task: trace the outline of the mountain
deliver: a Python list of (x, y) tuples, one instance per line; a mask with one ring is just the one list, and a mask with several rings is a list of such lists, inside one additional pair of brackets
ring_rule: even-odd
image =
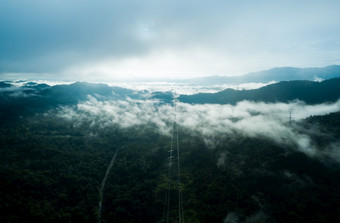
[(223, 76), (210, 76), (201, 78), (197, 78), (186, 80), (184, 81), (192, 84), (207, 85), (225, 84), (250, 83), (264, 83), (273, 81), (280, 82), (278, 81), (301, 80), (311, 80), (309, 81), (329, 79), (333, 78), (340, 77), (340, 65), (334, 65), (318, 68), (306, 68), (284, 67), (274, 68), (267, 70), (256, 72), (249, 73), (241, 76), (229, 76), (231, 77)]
[(221, 104), (235, 104), (240, 101), (245, 100), (253, 101), (257, 102), (261, 101), (266, 102), (287, 102), (295, 100), (301, 100), (308, 104), (314, 104), (328, 102), (334, 102), (340, 98), (340, 77), (319, 82), (307, 81), (285, 81), (263, 87), (258, 89), (248, 90), (239, 90), (229, 89), (216, 93), (201, 93), (193, 95), (181, 95), (178, 100), (185, 103), (202, 104), (206, 103)]
[[(0, 116), (4, 121), (9, 117), (15, 117), (24, 115), (29, 113), (40, 112), (63, 105), (74, 105), (82, 101), (88, 100), (89, 95), (97, 100), (125, 100), (126, 98), (141, 99), (156, 99), (163, 103), (171, 103), (174, 95), (170, 92), (155, 92), (135, 91), (123, 88), (110, 86), (103, 84), (97, 84), (82, 82), (77, 82), (72, 84), (51, 86), (44, 84), (39, 84), (32, 82), (27, 83), (20, 87), (17, 87), (9, 82), (0, 82), (0, 111)], [(329, 102), (333, 102), (340, 98), (340, 77), (319, 82), (307, 81), (285, 81), (263, 87), (258, 89), (248, 90), (237, 90), (229, 89), (216, 93), (201, 93), (193, 95), (180, 95), (178, 100), (185, 103), (202, 104), (206, 103), (223, 104), (234, 104), (242, 100), (272, 102), (288, 102), (294, 100), (300, 100), (310, 104)]]
[(76, 82), (76, 83), (51, 86), (44, 84), (40, 84), (33, 82), (24, 83), (21, 87), (17, 87), (9, 81), (0, 82), (0, 118), (1, 118), (0, 122), (6, 120), (10, 117), (17, 117), (32, 113), (46, 111), (53, 108), (64, 105), (74, 105), (82, 101), (88, 100), (89, 96), (99, 101), (108, 100), (126, 100), (126, 98), (139, 99), (155, 99), (160, 101), (160, 103), (171, 103), (173, 99), (173, 94), (170, 92), (150, 92), (146, 90), (142, 91), (136, 91), (124, 88), (98, 83)]
[(4, 82), (0, 82), (0, 88), (8, 88), (13, 86), (14, 85)]
[(140, 96), (136, 91), (118, 87), (113, 87), (103, 84), (98, 84), (82, 82), (77, 82), (72, 84), (51, 86), (44, 84), (38, 84), (34, 82), (29, 82), (20, 87), (17, 87), (9, 82), (0, 82), (0, 118), (4, 121), (11, 117), (15, 117), (37, 112), (41, 112), (63, 105), (71, 105), (76, 104), (81, 101), (87, 100), (89, 95), (99, 100), (123, 100), (127, 97), (134, 98), (139, 98)]
[(45, 90), (40, 93), (41, 95), (54, 101), (54, 103), (68, 104), (69, 103), (76, 103), (79, 101), (86, 100), (89, 95), (90, 95), (98, 99), (104, 98), (109, 99), (107, 98), (114, 99), (121, 99), (127, 96), (132, 96), (134, 93), (134, 91), (118, 87), (111, 87), (105, 84), (101, 84), (82, 82), (78, 82), (68, 85), (57, 85), (52, 87)]

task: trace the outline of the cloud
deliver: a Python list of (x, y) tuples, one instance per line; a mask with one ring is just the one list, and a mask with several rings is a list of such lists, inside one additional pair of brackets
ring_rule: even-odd
[[(228, 134), (240, 134), (251, 137), (264, 137), (272, 139), (277, 143), (291, 145), (301, 152), (313, 157), (328, 157), (336, 160), (340, 162), (339, 142), (336, 141), (332, 144), (320, 150), (313, 141), (311, 131), (317, 132), (320, 130), (302, 129), (302, 126), (289, 125), (289, 118), (291, 111), (294, 121), (296, 122), (312, 115), (320, 115), (332, 112), (340, 111), (340, 101), (330, 104), (308, 105), (298, 101), (286, 104), (284, 103), (257, 103), (246, 101), (238, 102), (235, 106), (229, 105), (214, 105), (210, 104), (200, 105), (193, 105), (181, 103), (177, 103), (176, 107), (176, 120), (179, 124), (181, 128), (189, 129), (194, 134), (198, 134), (206, 142), (207, 146), (212, 148), (219, 142), (218, 139)], [(97, 127), (101, 128), (112, 125), (118, 125), (124, 128), (146, 125), (153, 127), (162, 134), (171, 135), (172, 123), (175, 116), (175, 111), (173, 106), (169, 104), (161, 104), (157, 101), (148, 100), (144, 101), (131, 99), (114, 101), (100, 101), (90, 96), (88, 101), (80, 103), (75, 106), (67, 106), (63, 107), (57, 111), (57, 116), (72, 121), (76, 126), (86, 122), (92, 127)], [(224, 161), (222, 159), (218, 162), (222, 165)]]
[(267, 218), (268, 218), (266, 214), (261, 210), (256, 213), (250, 216), (244, 217), (242, 218), (246, 219), (241, 221), (239, 215), (234, 212), (229, 212), (223, 222), (224, 223), (251, 223), (262, 222), (266, 222)]
[(237, 223), (239, 222), (239, 218), (237, 214), (233, 212), (232, 212), (228, 213), (228, 214), (224, 220), (224, 223)]
[[(107, 84), (111, 86), (117, 86), (134, 90), (140, 91), (145, 90), (153, 92), (158, 91), (165, 92), (163, 91), (174, 92), (177, 94), (186, 95), (191, 95), (199, 93), (216, 93), (224, 90), (229, 88), (237, 90), (244, 90), (257, 89), (264, 86), (275, 83), (274, 81), (265, 83), (255, 83), (233, 84), (220, 84), (203, 86), (199, 85), (185, 83), (185, 81), (174, 82), (164, 81), (158, 81), (144, 82), (138, 81), (140, 82), (108, 82)], [(51, 85), (54, 83), (50, 84)]]
[(135, 126), (148, 124), (157, 126), (158, 131), (169, 136), (171, 127), (170, 126), (171, 119), (170, 121), (169, 117), (173, 117), (174, 113), (170, 105), (164, 105), (158, 108), (155, 101), (144, 101), (128, 99), (125, 101), (120, 100), (116, 101), (99, 101), (89, 95), (89, 100), (72, 107), (66, 106), (59, 110), (57, 114), (60, 117), (73, 122), (77, 127), (86, 121), (90, 122), (90, 127), (97, 127), (101, 128), (112, 125), (118, 125), (123, 128), (127, 128)]
[(157, 1), (151, 0), (139, 1), (135, 0), (117, 1), (102, 0), (95, 2), (89, 0), (79, 1), (54, 0), (46, 2), (42, 0), (12, 1), (5, 0), (0, 2), (0, 70), (3, 74), (21, 73), (23, 77), (27, 72), (50, 79), (70, 78), (91, 80), (100, 78), (111, 79), (129, 76), (133, 78), (144, 75), (152, 77), (169, 76), (187, 76), (220, 74), (231, 75), (264, 69), (276, 66), (323, 66), (340, 62), (339, 54), (340, 44), (338, 37), (340, 31), (338, 7), (340, 3), (334, 0), (316, 1), (286, 1), (282, 2), (263, 0), (255, 2), (248, 0), (242, 2), (233, 0), (200, 1), (187, 1), (171, 0)]

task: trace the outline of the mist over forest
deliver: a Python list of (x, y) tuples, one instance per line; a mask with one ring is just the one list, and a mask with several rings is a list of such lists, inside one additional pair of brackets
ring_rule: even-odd
[(268, 84), (252, 89), (227, 89), (208, 93), (186, 94), (183, 87), (199, 89), (199, 85), (179, 85), (182, 91), (176, 91), (175, 83), (169, 83), (170, 90), (148, 89), (128, 88), (96, 83), (79, 82), (53, 85), (32, 81), (0, 81), (0, 179), (0, 218), (1, 222), (219, 222), (227, 223), (244, 222), (336, 222), (340, 220), (340, 104), (339, 77), (322, 81), (293, 80)]
[(94, 223), (263, 223), (340, 222), (340, 0), (311, 1), (231, 0), (202, 1), (198, 0), (116, 0), (48, 0), (0, 0), (0, 223)]

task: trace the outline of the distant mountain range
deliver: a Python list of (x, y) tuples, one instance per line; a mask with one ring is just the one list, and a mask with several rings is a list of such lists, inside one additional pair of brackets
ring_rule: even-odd
[(260, 102), (260, 101), (267, 102), (287, 102), (295, 100), (300, 100), (305, 102), (308, 104), (314, 104), (328, 102), (334, 102), (340, 98), (340, 77), (319, 82), (309, 81), (284, 81), (257, 89), (249, 90), (239, 90), (229, 89), (216, 93), (201, 93), (193, 95), (181, 95), (179, 98), (180, 101), (185, 103), (202, 104), (206, 103), (221, 104), (234, 104), (240, 101), (246, 100)]
[[(141, 100), (156, 99), (161, 103), (172, 103), (174, 96), (172, 92), (158, 92), (136, 91), (118, 87), (114, 87), (103, 84), (97, 84), (82, 82), (78, 82), (68, 85), (62, 85), (50, 86), (46, 84), (39, 84), (32, 82), (27, 83), (20, 87), (15, 86), (13, 82), (5, 81), (7, 82), (0, 82), (0, 118), (5, 119), (8, 117), (15, 117), (38, 112), (43, 112), (49, 109), (64, 105), (74, 105), (82, 101), (88, 100), (90, 96), (99, 100), (125, 100), (129, 98)], [(248, 90), (240, 90), (228, 89), (215, 93), (201, 93), (193, 95), (179, 95), (178, 100), (184, 103), (201, 104), (209, 103), (220, 104), (235, 104), (241, 101), (246, 100), (258, 102), (287, 102), (295, 100), (303, 101), (308, 104), (313, 104), (329, 102), (333, 102), (340, 99), (340, 78), (332, 78), (334, 79), (325, 80), (321, 82), (307, 81), (284, 81), (266, 86), (258, 89)]]
[(241, 76), (210, 76), (185, 80), (180, 80), (183, 82), (192, 84), (205, 85), (236, 84), (247, 83), (265, 83), (273, 81), (280, 82), (278, 81), (301, 80), (308, 80), (312, 81), (329, 79), (333, 78), (340, 77), (340, 65), (334, 65), (318, 68), (306, 68), (284, 67), (274, 68), (267, 70), (256, 72), (249, 73)]

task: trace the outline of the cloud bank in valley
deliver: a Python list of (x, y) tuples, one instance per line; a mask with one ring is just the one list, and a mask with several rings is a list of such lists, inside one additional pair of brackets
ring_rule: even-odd
[(184, 83), (174, 82), (112, 82), (106, 83), (111, 86), (117, 86), (129, 89), (136, 90), (140, 91), (145, 90), (152, 92), (157, 91), (162, 91), (160, 92), (169, 91), (174, 92), (174, 91), (178, 94), (191, 95), (199, 93), (216, 93), (222, 91), (226, 89), (245, 90), (256, 89), (272, 84), (277, 83), (274, 81), (263, 83), (254, 83), (232, 84), (217, 84), (204, 86)]
[[(246, 101), (238, 102), (235, 106), (229, 105), (215, 105), (210, 104), (200, 105), (193, 105), (182, 103), (176, 103), (176, 113), (177, 121), (181, 128), (185, 128), (202, 137), (206, 143), (208, 147), (213, 147), (218, 142), (217, 138), (232, 134), (240, 134), (252, 137), (266, 137), (271, 139), (278, 143), (292, 145), (300, 151), (305, 153), (310, 156), (324, 156), (331, 157), (340, 162), (339, 142), (329, 145), (321, 151), (316, 146), (308, 132), (312, 131), (311, 129), (307, 130), (297, 126), (290, 127), (289, 123), (290, 115), (294, 121), (298, 121), (312, 115), (320, 115), (340, 111), (340, 101), (330, 104), (307, 105), (302, 102), (298, 101), (286, 104), (282, 103), (268, 104), (270, 103), (257, 103)], [(118, 125), (123, 128), (127, 128), (142, 125), (147, 125), (154, 126), (156, 131), (166, 135), (171, 135), (172, 122), (175, 116), (175, 108), (170, 104), (162, 104), (157, 101), (149, 100), (145, 101), (128, 99), (124, 101), (100, 101), (90, 96), (88, 101), (80, 103), (75, 106), (66, 106), (59, 109), (57, 115), (62, 118), (72, 121), (76, 126), (86, 122), (89, 123), (89, 127), (107, 127), (111, 125)], [(313, 132), (319, 132), (316, 126)]]

